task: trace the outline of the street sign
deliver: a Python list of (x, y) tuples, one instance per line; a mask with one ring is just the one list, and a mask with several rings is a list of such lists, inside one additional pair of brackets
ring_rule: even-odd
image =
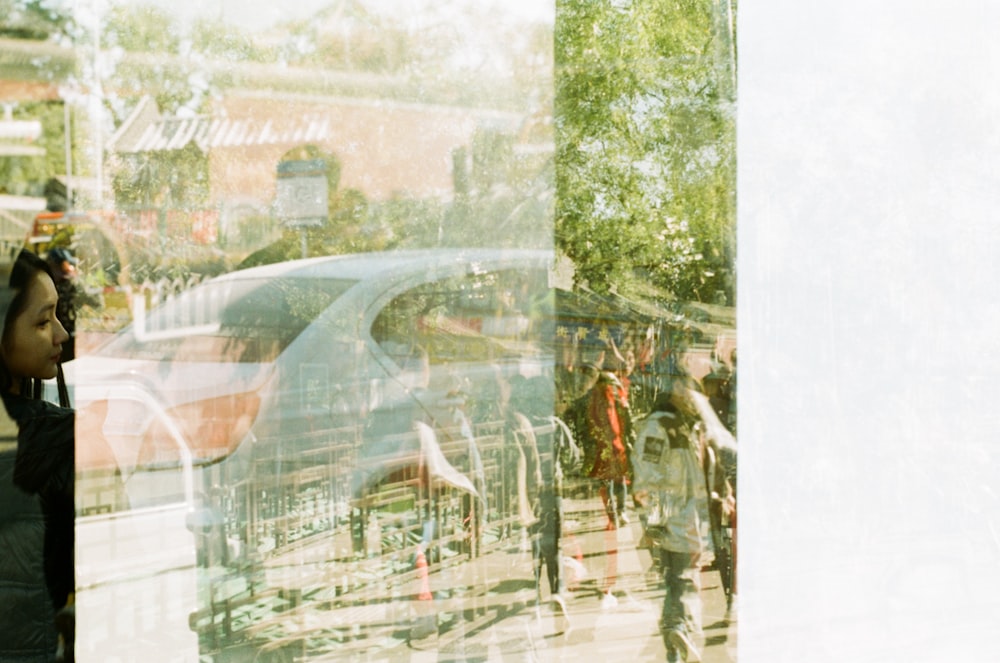
[(328, 216), (328, 187), (326, 163), (321, 158), (312, 160), (283, 161), (278, 164), (277, 173), (277, 193), (275, 203), (276, 214), (285, 226), (296, 228), (325, 226)]

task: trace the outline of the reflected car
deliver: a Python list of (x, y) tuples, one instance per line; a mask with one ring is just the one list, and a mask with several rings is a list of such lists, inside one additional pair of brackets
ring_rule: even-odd
[[(226, 658), (283, 641), (288, 613), (312, 599), (331, 610), (358, 587), (342, 579), (341, 564), (361, 564), (366, 570), (354, 576), (414, 582), (416, 554), (433, 567), (499, 542), (516, 518), (516, 453), (506, 442), (504, 409), (512, 382), (552, 374), (552, 356), (545, 343), (547, 321), (536, 313), (548, 291), (552, 254), (544, 250), (441, 249), (313, 258), (233, 272), (198, 285), (144, 315), (97, 350), (64, 366), (78, 417), (78, 603), (106, 606), (149, 591), (127, 584), (175, 574), (194, 575), (177, 615), (157, 617), (165, 624), (183, 624), (196, 636), (201, 656)], [(389, 631), (413, 626), (399, 615), (374, 620)], [(100, 639), (108, 631), (81, 624), (80, 636)], [(106, 643), (82, 641), (77, 651), (99, 653)]]

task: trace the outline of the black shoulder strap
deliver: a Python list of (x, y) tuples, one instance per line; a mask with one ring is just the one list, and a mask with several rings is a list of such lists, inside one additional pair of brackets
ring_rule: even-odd
[(71, 406), (68, 390), (66, 384), (61, 363), (57, 365), (57, 385), (59, 401), (59, 406), (66, 408), (70, 408)]

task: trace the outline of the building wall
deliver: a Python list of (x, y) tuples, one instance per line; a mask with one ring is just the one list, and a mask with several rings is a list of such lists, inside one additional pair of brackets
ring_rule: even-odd
[(251, 119), (256, 127), (269, 123), (276, 134), (294, 120), (307, 127), (298, 139), (272, 143), (214, 147), (209, 150), (211, 190), (214, 204), (236, 200), (269, 205), (275, 196), (277, 163), (289, 149), (309, 144), (334, 153), (341, 161), (340, 189), (357, 188), (370, 200), (384, 200), (398, 194), (414, 197), (450, 197), (453, 191), (452, 170), (452, 153), (455, 148), (469, 146), (478, 123), (501, 121), (516, 127), (516, 117), (447, 107), (345, 99), (334, 102), (287, 101), (262, 98), (231, 98), (224, 101), (219, 111), (234, 120)]

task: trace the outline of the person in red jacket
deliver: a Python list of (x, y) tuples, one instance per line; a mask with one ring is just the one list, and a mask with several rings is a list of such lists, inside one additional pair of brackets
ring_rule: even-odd
[(590, 392), (587, 407), (587, 421), (593, 448), (593, 460), (589, 476), (601, 482), (600, 494), (609, 519), (608, 528), (614, 529), (628, 522), (625, 503), (630, 471), (630, 455), (635, 436), (627, 384), (629, 368), (624, 359), (616, 353), (605, 358), (604, 368)]

